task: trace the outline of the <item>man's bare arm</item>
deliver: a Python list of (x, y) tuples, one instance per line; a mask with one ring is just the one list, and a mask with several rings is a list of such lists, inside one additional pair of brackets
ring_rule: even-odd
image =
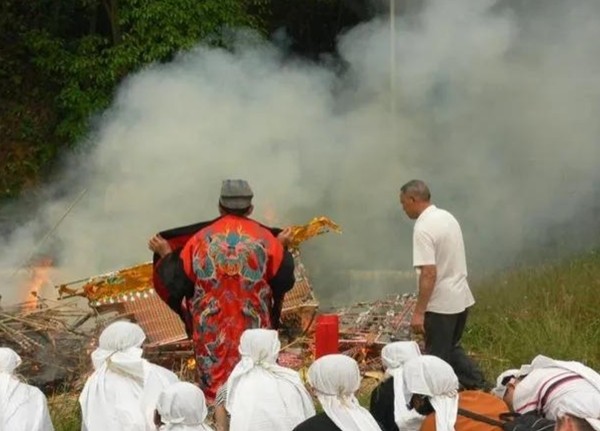
[(417, 302), (415, 310), (416, 313), (424, 314), (427, 308), (427, 305), (431, 297), (434, 288), (437, 275), (436, 266), (434, 265), (426, 265), (419, 268), (421, 269), (418, 285), (419, 290)]
[(424, 321), (424, 317), (428, 303), (432, 294), (435, 284), (437, 273), (435, 265), (425, 265), (420, 267), (421, 270), (419, 278), (419, 289), (417, 301), (411, 323), (412, 331), (418, 334), (425, 334)]

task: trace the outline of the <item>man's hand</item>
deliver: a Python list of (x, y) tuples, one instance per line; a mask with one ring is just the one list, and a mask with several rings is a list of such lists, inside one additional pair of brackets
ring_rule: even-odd
[(284, 248), (288, 247), (292, 240), (292, 228), (288, 227), (278, 234), (277, 238), (283, 246)]
[(148, 246), (150, 250), (158, 254), (161, 258), (172, 252), (170, 245), (168, 242), (158, 234), (149, 239)]
[(424, 313), (416, 312), (416, 310), (413, 314), (411, 322), (411, 328), (414, 334), (420, 334), (424, 335), (425, 333), (424, 322)]

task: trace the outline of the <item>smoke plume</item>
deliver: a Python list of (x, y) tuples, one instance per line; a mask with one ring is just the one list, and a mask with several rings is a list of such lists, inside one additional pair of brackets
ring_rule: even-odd
[[(305, 262), (319, 296), (337, 302), (376, 297), (390, 291), (414, 288), (414, 282), (396, 271), (411, 271), (411, 223), (402, 212), (397, 199), (400, 185), (415, 177), (429, 182), (435, 204), (454, 213), (463, 226), (471, 273), (491, 271), (513, 264), (578, 251), (597, 245), (598, 211), (600, 108), (600, 4), (597, 0), (553, 1), (431, 0), (395, 19), (395, 67), (390, 67), (390, 24), (386, 15), (348, 30), (338, 39), (342, 67), (294, 60), (273, 45), (241, 31), (234, 52), (200, 46), (165, 65), (154, 65), (129, 77), (120, 87), (112, 107), (98, 118), (81, 154), (72, 157), (58, 182), (48, 187), (47, 198), (30, 219), (4, 239), (0, 259), (3, 269), (19, 266), (81, 193), (86, 192), (42, 248), (51, 244), (61, 270), (62, 282), (150, 260), (146, 240), (157, 231), (215, 217), (221, 179), (246, 178), (255, 190), (255, 217), (264, 222), (272, 210), (280, 225), (303, 223), (317, 215), (327, 215), (340, 224), (345, 233), (317, 238), (304, 247)], [(2, 284), (4, 300), (20, 297), (13, 279)]]

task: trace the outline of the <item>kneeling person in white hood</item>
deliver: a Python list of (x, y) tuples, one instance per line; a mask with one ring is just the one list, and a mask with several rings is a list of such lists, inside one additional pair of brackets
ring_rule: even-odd
[(382, 361), (385, 368), (387, 378), (372, 391), (370, 405), (370, 411), (374, 417), (381, 425), (385, 431), (418, 431), (424, 418), (414, 410), (408, 410), (407, 401), (404, 395), (403, 367), (406, 362), (421, 355), (419, 345), (413, 341), (400, 341), (388, 344), (383, 347), (381, 354)]
[(9, 348), (0, 348), (0, 430), (15, 431), (54, 431), (49, 414), (46, 397), (38, 388), (21, 382), (14, 374), (15, 370), (21, 363), (21, 359), (18, 354)]
[(425, 355), (408, 361), (404, 366), (403, 373), (405, 388), (405, 394), (410, 401), (410, 406), (419, 413), (427, 416), (421, 425), (420, 431), (499, 431), (499, 426), (503, 424), (502, 415), (508, 411), (508, 406), (501, 400), (493, 395), (480, 391), (475, 390), (458, 392), (459, 384), (458, 378), (449, 364), (437, 357)]
[(213, 431), (213, 429), (205, 423), (208, 411), (204, 394), (197, 386), (187, 382), (180, 382), (172, 384), (168, 387), (160, 394), (157, 405), (155, 419), (155, 423), (160, 431)]
[(369, 411), (361, 406), (355, 396), (361, 382), (361, 378), (357, 362), (353, 359), (347, 356), (339, 354), (330, 354), (317, 359), (310, 367), (308, 371), (309, 382), (322, 406), (324, 412), (312, 417), (296, 427), (293, 431), (381, 431), (380, 427)]
[(579, 362), (555, 360), (539, 354), (522, 374), (527, 374), (517, 376), (508, 383), (504, 396), (504, 401), (516, 412), (522, 414), (533, 412), (548, 419), (556, 420), (566, 414), (582, 418), (600, 418), (600, 375), (595, 371)]
[(226, 408), (231, 416), (230, 431), (291, 431), (297, 424), (314, 415), (315, 411), (312, 400), (297, 371), (280, 366), (276, 362), (280, 349), (277, 331), (264, 329), (249, 329), (241, 335), (239, 350), (241, 357), (228, 379), (226, 388)]
[(82, 431), (155, 431), (154, 412), (159, 395), (167, 386), (178, 381), (177, 376), (169, 370), (151, 363), (142, 358), (142, 345), (146, 335), (138, 325), (125, 321), (118, 321), (105, 328), (99, 338), (99, 346), (91, 355), (95, 371), (88, 379), (79, 398), (82, 414)]

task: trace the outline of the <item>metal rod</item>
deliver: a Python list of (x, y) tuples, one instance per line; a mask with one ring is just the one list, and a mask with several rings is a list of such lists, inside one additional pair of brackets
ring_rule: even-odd
[(395, 41), (396, 37), (395, 33), (395, 18), (396, 14), (395, 9), (395, 0), (390, 0), (389, 5), (389, 9), (390, 17), (389, 21), (390, 25), (390, 94), (390, 112), (393, 118), (395, 117), (396, 109), (395, 97), (396, 89), (396, 46)]
[(46, 234), (35, 246), (22, 265), (15, 270), (9, 279), (10, 280), (20, 271), (26, 267), (31, 259), (48, 238), (53, 234), (63, 221), (85, 194), (87, 191), (87, 187), (76, 198), (67, 209), (61, 217), (55, 224)]

